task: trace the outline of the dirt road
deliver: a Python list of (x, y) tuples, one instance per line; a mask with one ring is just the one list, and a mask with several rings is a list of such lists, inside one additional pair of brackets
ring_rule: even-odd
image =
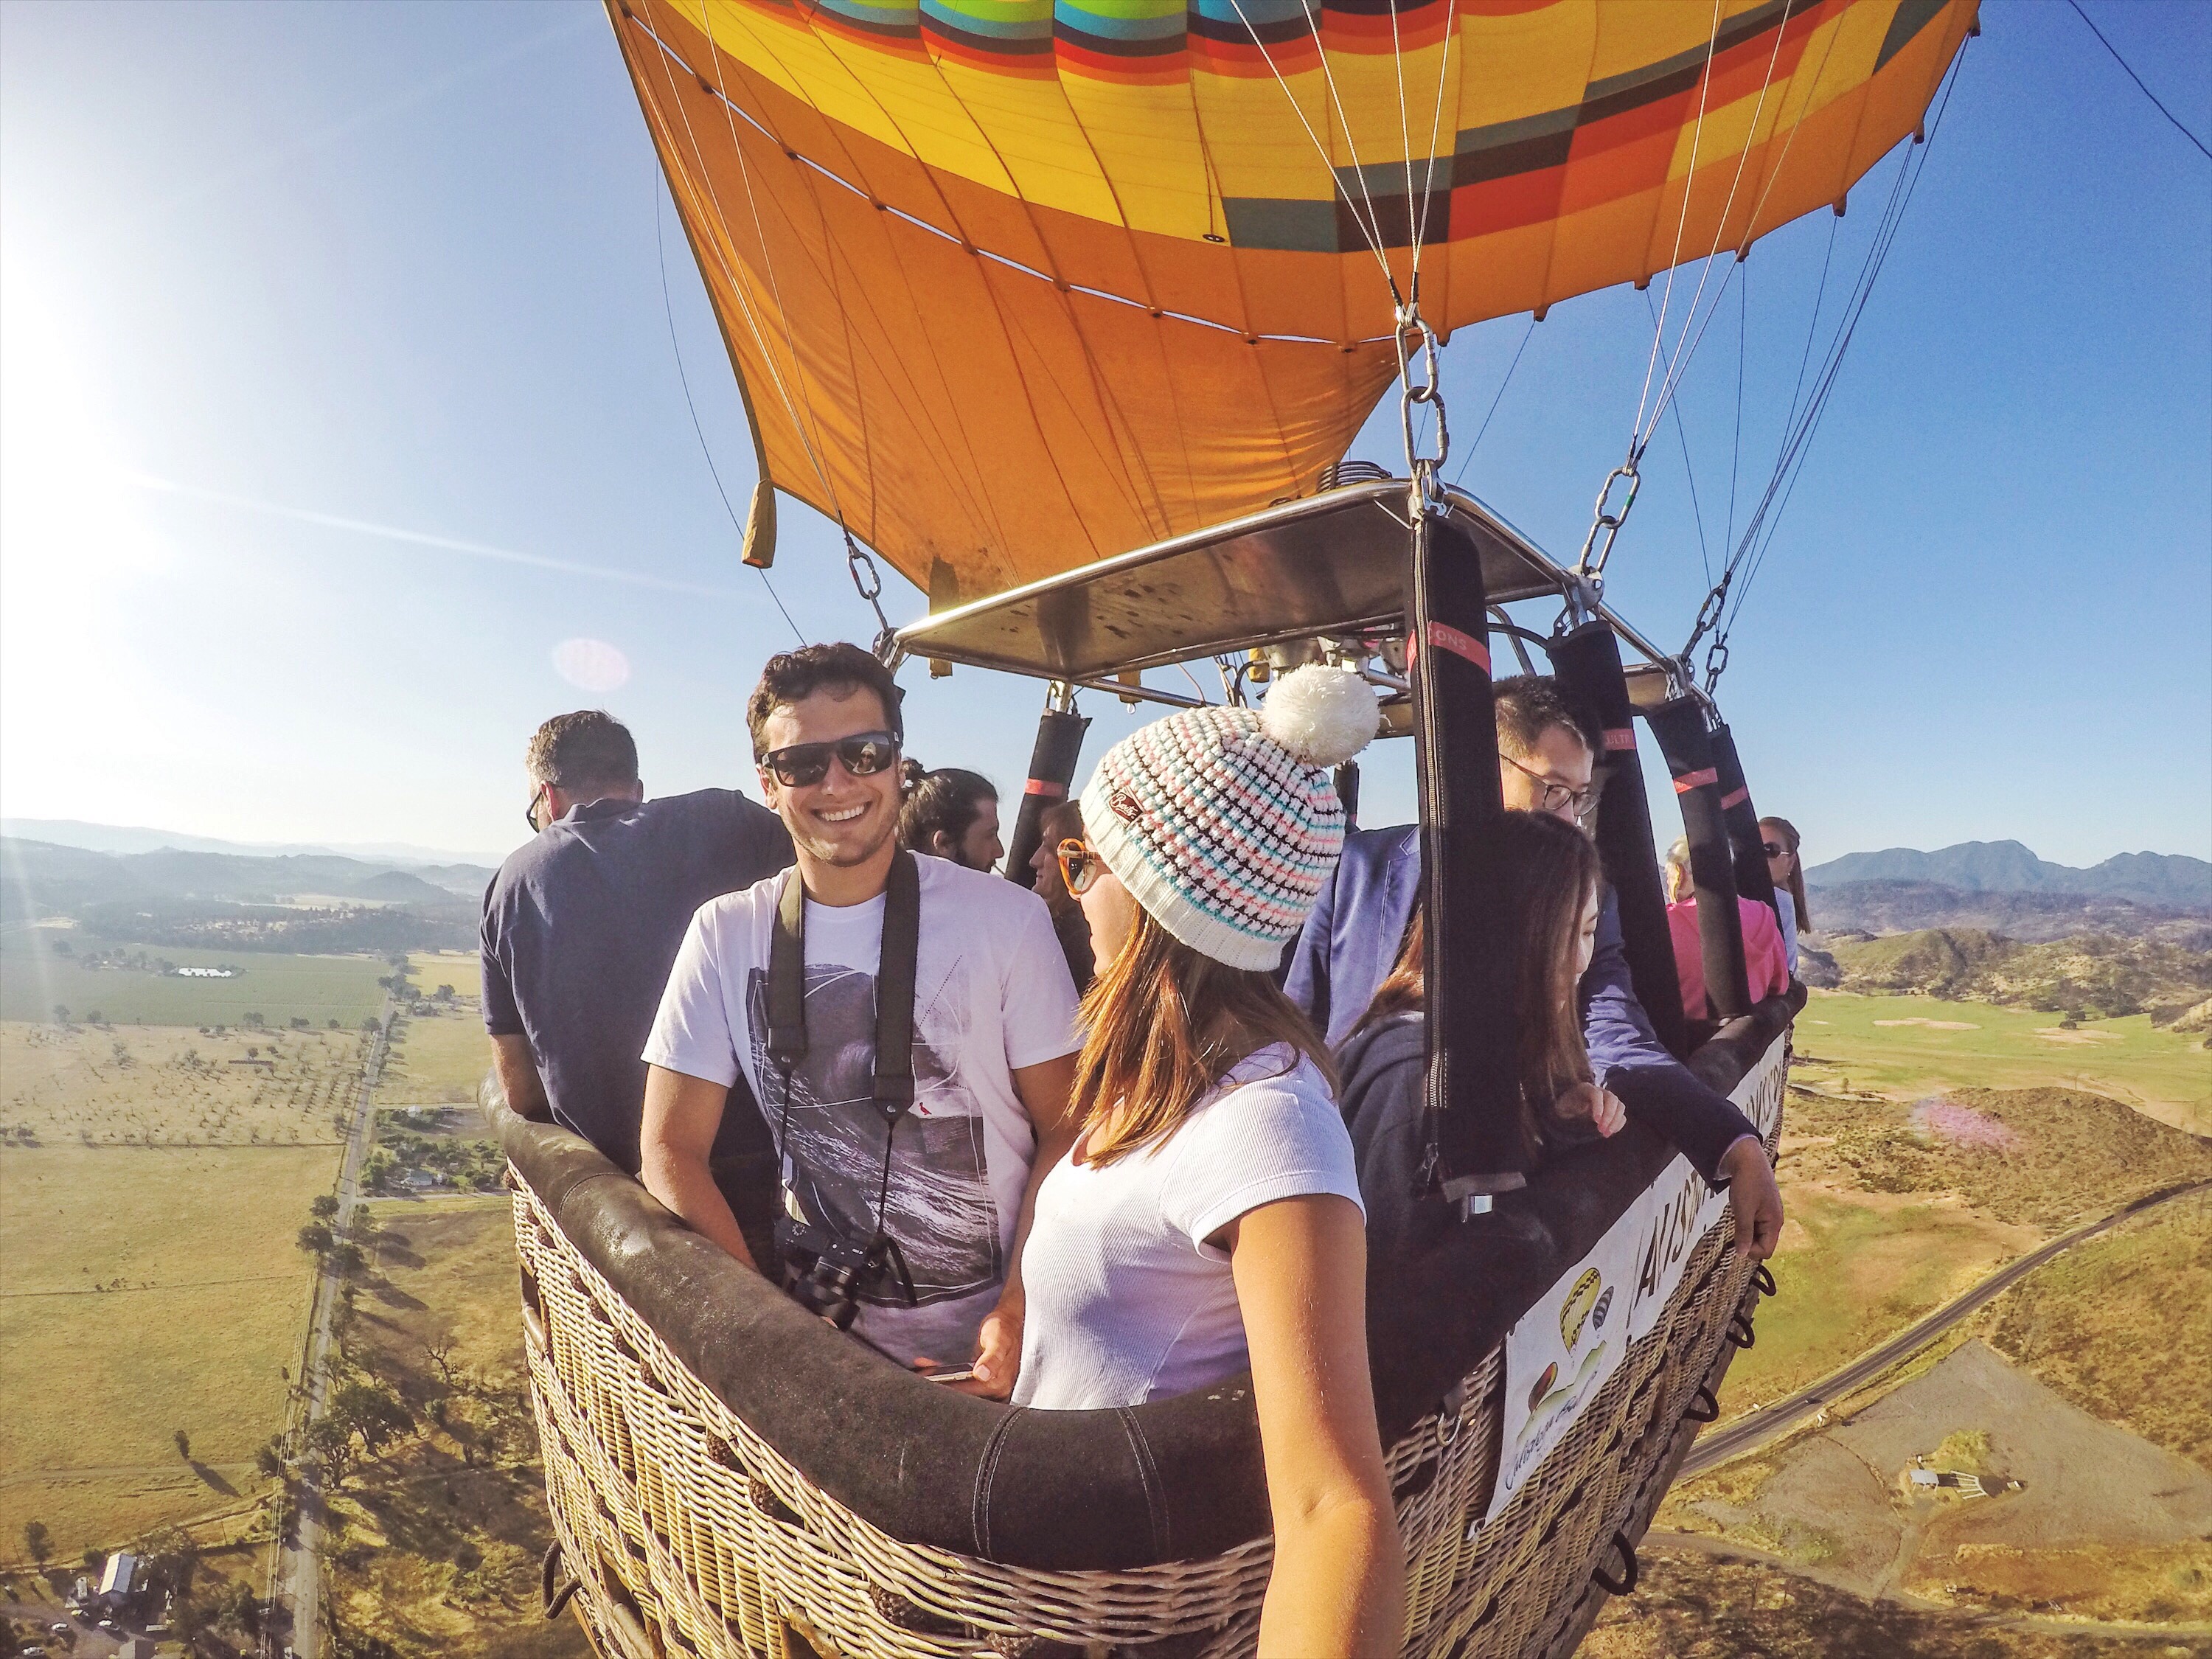
[[(289, 1647), (299, 1659), (318, 1659), (320, 1631), (319, 1551), (323, 1501), (319, 1476), (309, 1464), (295, 1485), (289, 1528), (280, 1516), (270, 1595), (272, 1601), (288, 1611)], [(349, 1231), (359, 1194), (359, 1173), (373, 1139), (374, 1091), (386, 1054), (396, 1007), (387, 994), (379, 1028), (364, 1069), (336, 1190), (339, 1206), (332, 1231), (342, 1238)], [(305, 1431), (321, 1418), (328, 1404), (330, 1379), (327, 1363), (334, 1312), (340, 1300), (342, 1282), (335, 1267), (327, 1264), (317, 1284), (310, 1335), (302, 1374), (302, 1401), (293, 1444), (304, 1452)], [(264, 1644), (273, 1647), (287, 1619), (272, 1609)]]
[(2212, 1188), (2212, 1182), (2197, 1182), (2166, 1188), (2138, 1199), (2108, 1216), (2053, 1240), (2012, 1261), (1893, 1339), (1813, 1384), (1722, 1429), (1701, 1436), (1684, 1462), (1678, 1479), (1688, 1479), (1770, 1443), (1878, 1378), (2057, 1255), (2131, 1217), (2179, 1198)]

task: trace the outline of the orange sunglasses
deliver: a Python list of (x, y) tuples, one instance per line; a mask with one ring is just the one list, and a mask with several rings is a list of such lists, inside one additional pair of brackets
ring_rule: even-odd
[(1103, 866), (1103, 859), (1085, 840), (1071, 838), (1060, 841), (1055, 850), (1055, 857), (1062, 880), (1070, 896), (1079, 898), (1092, 886)]

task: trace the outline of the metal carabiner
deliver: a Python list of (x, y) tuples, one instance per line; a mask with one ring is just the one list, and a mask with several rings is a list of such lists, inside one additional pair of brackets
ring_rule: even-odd
[[(1440, 343), (1436, 333), (1415, 305), (1408, 302), (1396, 309), (1395, 343), (1401, 385), (1401, 432), (1409, 470), (1419, 478), (1426, 466), (1431, 477), (1449, 454), (1449, 439), (1445, 405), (1440, 392)], [(1425, 456), (1419, 452), (1414, 432), (1414, 410), (1424, 404), (1434, 410), (1437, 424), (1436, 453)], [(1415, 379), (1414, 352), (1408, 341), (1419, 340), (1420, 379)]]
[[(1600, 579), (1613, 544), (1633, 505), (1640, 488), (1640, 477), (1635, 459), (1631, 458), (1609, 473), (1595, 502), (1593, 520), (1575, 568), (1576, 574), (1594, 582)], [(1628, 480), (1628, 492), (1617, 512), (1607, 512), (1608, 503), (1616, 481)], [(1602, 548), (1596, 546), (1601, 532), (1606, 536)], [(1591, 559), (1594, 548), (1596, 551), (1595, 560)]]

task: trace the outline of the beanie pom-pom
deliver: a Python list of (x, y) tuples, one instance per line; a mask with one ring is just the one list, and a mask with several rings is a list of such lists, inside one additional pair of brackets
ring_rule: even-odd
[(1262, 733), (1309, 767), (1333, 767), (1352, 759), (1375, 737), (1380, 720), (1380, 708), (1374, 693), (1358, 673), (1330, 665), (1307, 664), (1281, 678), (1267, 697), (1259, 720)]

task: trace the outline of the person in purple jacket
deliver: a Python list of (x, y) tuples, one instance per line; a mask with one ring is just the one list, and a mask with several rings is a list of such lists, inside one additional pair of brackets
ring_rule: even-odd
[[(1784, 1219), (1781, 1197), (1757, 1130), (1737, 1108), (1681, 1065), (1658, 1041), (1632, 988), (1614, 895), (1603, 895), (1593, 955), (1578, 988), (1585, 1045), (1595, 1083), (1620, 1099), (1630, 1121), (1643, 1124), (1680, 1151), (1710, 1184), (1728, 1190), (1738, 1248), (1760, 1258), (1772, 1253)], [(1292, 951), (1285, 989), (1336, 1045), (1346, 1043), (1395, 963), (1419, 900), (1421, 871), (1416, 825), (1352, 833)], [(1503, 795), (1508, 810), (1543, 812), (1578, 826), (1594, 805), (1596, 738), (1550, 678), (1521, 676), (1498, 681), (1494, 690)], [(1366, 1185), (1371, 1150), (1407, 1127), (1419, 1106), (1418, 1026), (1371, 1034), (1339, 1055), (1347, 1076), (1344, 1098)]]

